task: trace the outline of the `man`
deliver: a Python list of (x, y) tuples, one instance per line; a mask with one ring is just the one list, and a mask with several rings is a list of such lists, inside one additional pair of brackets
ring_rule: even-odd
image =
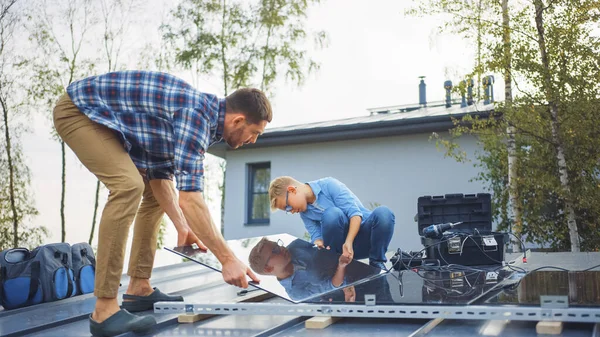
[(263, 238), (252, 249), (249, 256), (250, 267), (258, 274), (275, 276), (292, 300), (305, 300), (314, 296), (334, 290), (346, 284), (346, 269), (351, 260), (343, 255), (337, 256), (323, 250), (319, 250), (308, 242), (298, 239), (294, 240), (285, 248), (281, 240), (276, 242)]
[[(89, 170), (106, 186), (110, 193), (100, 221), (94, 294), (97, 298), (95, 309), (90, 318), (90, 332), (96, 336), (110, 336), (126, 332), (149, 329), (156, 321), (151, 317), (139, 317), (119, 308), (116, 296), (123, 267), (128, 231), (135, 215), (134, 235), (128, 273), (131, 278), (122, 306), (130, 311), (149, 310), (156, 301), (183, 301), (181, 297), (170, 296), (152, 288), (149, 281), (153, 265), (158, 227), (165, 212), (178, 231), (178, 245), (190, 245), (195, 243), (202, 249), (210, 249), (221, 262), (223, 278), (227, 283), (246, 288), (248, 284), (246, 275), (258, 282), (253, 272), (233, 254), (215, 225), (203, 198), (203, 157), (210, 145), (223, 139), (233, 148), (254, 142), (273, 118), (269, 100), (258, 89), (240, 89), (223, 99), (200, 92), (182, 80), (165, 73), (142, 71), (121, 71), (87, 78), (71, 84), (54, 109), (54, 124), (59, 135)], [(172, 180), (174, 175), (177, 181), (178, 197)]]
[(269, 196), (272, 209), (277, 209), (292, 213), (299, 213), (310, 236), (313, 243), (319, 248), (330, 247), (336, 252), (350, 258), (364, 259), (368, 257), (370, 265), (385, 270), (386, 252), (394, 231), (395, 217), (389, 208), (382, 206), (376, 208), (372, 211), (365, 208), (360, 201), (345, 184), (334, 178), (329, 177), (309, 182), (304, 184), (289, 176), (283, 176), (275, 179), (271, 182), (269, 189)]

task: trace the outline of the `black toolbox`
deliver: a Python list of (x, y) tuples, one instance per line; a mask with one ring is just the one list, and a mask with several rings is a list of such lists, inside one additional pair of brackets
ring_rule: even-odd
[[(421, 237), (421, 242), (425, 248), (425, 259), (438, 261), (440, 265), (456, 264), (469, 266), (501, 264), (504, 259), (505, 242), (508, 242), (508, 233), (492, 232), (491, 194), (487, 193), (477, 194), (447, 194), (443, 196), (424, 196), (418, 198), (417, 213), (418, 230)], [(423, 237), (423, 229), (431, 225), (462, 222), (462, 223), (444, 233), (441, 238), (431, 238)]]

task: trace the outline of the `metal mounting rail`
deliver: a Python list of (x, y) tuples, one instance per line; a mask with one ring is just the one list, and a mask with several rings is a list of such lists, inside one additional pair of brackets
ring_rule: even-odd
[(154, 313), (173, 314), (181, 313), (196, 314), (221, 315), (273, 315), (306, 316), (362, 317), (387, 318), (434, 319), (434, 318), (453, 319), (496, 320), (545, 321), (600, 323), (600, 307), (588, 307), (554, 308), (510, 306), (452, 306), (430, 305), (357, 305), (335, 304), (324, 305), (318, 304), (290, 304), (268, 303), (221, 303), (191, 304), (171, 302), (159, 302), (154, 305)]

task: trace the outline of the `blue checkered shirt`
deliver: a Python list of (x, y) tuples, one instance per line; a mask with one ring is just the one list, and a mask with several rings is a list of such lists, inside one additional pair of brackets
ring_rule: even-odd
[(142, 71), (122, 71), (86, 78), (72, 84), (66, 89), (74, 104), (93, 121), (116, 131), (137, 168), (146, 170), (147, 179), (172, 179), (175, 174), (178, 189), (182, 191), (203, 191), (203, 161), (205, 152), (209, 146), (222, 139), (225, 113), (225, 99), (220, 99), (213, 95), (200, 92), (181, 79), (165, 73)]

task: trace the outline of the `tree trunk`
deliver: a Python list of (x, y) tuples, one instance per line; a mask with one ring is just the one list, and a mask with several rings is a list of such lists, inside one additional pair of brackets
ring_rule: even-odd
[(4, 98), (0, 96), (0, 103), (2, 107), (3, 111), (5, 134), (6, 148), (7, 160), (9, 171), (9, 197), (13, 221), (13, 247), (17, 248), (19, 244), (18, 227), (18, 215), (16, 207), (15, 185), (13, 160), (11, 152), (12, 148), (8, 120), (8, 107)]
[(222, 23), (220, 40), (221, 54), (221, 60), (223, 68), (223, 75), (224, 95), (227, 96), (228, 92), (228, 63), (226, 57), (225, 33), (226, 17), (227, 9), (226, 4), (226, 0), (223, 0), (222, 4), (223, 8), (222, 17)]
[(96, 222), (99, 199), (100, 183), (100, 182), (101, 181), (97, 180), (95, 196), (94, 210), (93, 215), (92, 225), (88, 242), (91, 246), (94, 235)]
[[(227, 96), (228, 94), (228, 71), (226, 55), (226, 48), (224, 38), (225, 40), (226, 8), (226, 0), (223, 0), (223, 5), (221, 37), (221, 60), (223, 68), (223, 77), (224, 95)], [(223, 180), (221, 200), (221, 234), (224, 235), (224, 224), (225, 202), (225, 170), (224, 165), (222, 171), (223, 176)]]
[[(515, 136), (515, 128), (509, 125), (506, 130), (508, 139), (507, 143), (508, 159), (508, 181), (509, 203), (508, 208), (512, 231), (520, 240), (522, 235), (522, 225), (520, 211), (518, 204), (517, 173), (516, 141)], [(512, 53), (511, 46), (510, 23), (508, 0), (502, 0), (503, 51), (504, 57), (504, 71), (505, 93), (505, 109), (509, 114), (513, 106), (512, 87)], [(521, 252), (521, 246), (519, 242), (513, 242), (513, 251), (517, 252)]]
[(66, 188), (65, 190), (66, 184), (66, 158), (65, 143), (61, 139), (60, 144), (61, 144), (62, 164), (62, 170), (61, 183), (62, 181), (61, 194), (60, 212), (61, 220), (61, 242), (65, 242), (66, 235), (65, 220), (65, 200)]
[(478, 102), (481, 96), (480, 93), (480, 89), (482, 82), (481, 78), (482, 72), (482, 32), (481, 16), (482, 12), (482, 0), (479, 0), (478, 5), (477, 29), (477, 74), (478, 78), (476, 83), (477, 91), (476, 95), (477, 95), (476, 101)]
[(221, 234), (224, 235), (224, 225), (225, 205), (225, 193), (226, 179), (225, 181), (226, 175), (225, 176), (226, 170), (226, 162), (223, 162), (220, 166), (221, 171), (222, 175), (222, 183), (220, 187), (219, 185), (219, 188), (221, 192)]
[(545, 9), (542, 0), (534, 0), (536, 29), (538, 34), (538, 42), (542, 64), (543, 78), (543, 83), (545, 94), (550, 110), (552, 139), (556, 149), (556, 155), (560, 181), (564, 194), (563, 199), (565, 207), (565, 211), (571, 244), (571, 252), (580, 252), (580, 241), (570, 189), (567, 167), (562, 140), (560, 136), (560, 127), (558, 121), (558, 117), (559, 111), (551, 78), (550, 62), (547, 52), (545, 41), (545, 33), (543, 23), (543, 13)]

